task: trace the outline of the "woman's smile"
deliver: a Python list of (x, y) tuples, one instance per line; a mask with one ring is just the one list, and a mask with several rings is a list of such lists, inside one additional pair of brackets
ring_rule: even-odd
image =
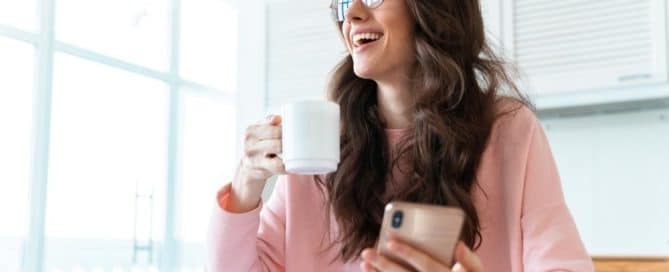
[(351, 38), (353, 45), (353, 49), (354, 53), (360, 53), (364, 50), (374, 45), (383, 38), (384, 34), (381, 32), (368, 32), (364, 30), (362, 31), (357, 31), (353, 33)]
[(362, 45), (366, 43), (375, 41), (379, 39), (383, 36), (383, 33), (365, 32), (361, 33), (357, 33), (352, 35), (352, 39), (354, 42), (354, 46), (358, 46)]

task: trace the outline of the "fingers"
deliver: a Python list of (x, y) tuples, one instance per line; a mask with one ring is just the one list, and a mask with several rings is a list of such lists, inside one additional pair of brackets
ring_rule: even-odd
[(245, 151), (248, 156), (260, 155), (267, 157), (275, 157), (267, 155), (274, 155), (282, 153), (282, 143), (280, 139), (274, 139), (272, 140), (266, 140), (254, 141), (246, 143)]
[(245, 139), (246, 141), (253, 140), (281, 139), (282, 134), (281, 133), (281, 127), (277, 125), (263, 124), (256, 124), (248, 127), (246, 131)]
[(286, 173), (285, 166), (282, 160), (278, 157), (273, 157), (275, 158), (266, 158), (263, 160), (263, 168), (268, 170), (269, 171), (273, 174), (284, 174)]
[(281, 139), (281, 127), (280, 125), (282, 121), (281, 117), (278, 115), (268, 115), (266, 119), (255, 124), (248, 126), (245, 132), (245, 141), (257, 140)]
[(245, 168), (257, 172), (259, 172), (254, 170), (264, 170), (271, 173), (282, 173), (286, 171), (281, 160), (275, 155), (282, 153), (281, 134), (281, 117), (277, 115), (269, 115), (266, 120), (254, 125), (247, 127), (245, 136), (244, 147), (245, 156), (244, 163)]
[(243, 170), (249, 181), (264, 181), (270, 177), (274, 175), (281, 174), (286, 174), (285, 166), (280, 158), (276, 157), (271, 159), (259, 156), (253, 157), (244, 157), (242, 160), (242, 166)]
[(264, 170), (271, 174), (281, 174), (285, 173), (285, 166), (282, 160), (278, 157), (256, 156), (246, 157), (247, 163), (247, 168), (250, 168), (252, 170)]
[(386, 272), (408, 272), (408, 270), (402, 267), (402, 266), (379, 254), (373, 249), (364, 249), (361, 255), (363, 261), (361, 264), (361, 268), (365, 271), (372, 271), (376, 270)]
[(419, 271), (449, 271), (448, 267), (447, 267), (423, 252), (418, 250), (411, 246), (400, 242), (395, 240), (391, 240), (388, 244), (388, 254), (392, 254), (393, 256), (402, 260), (410, 265)]
[(460, 266), (459, 270), (454, 270), (458, 267), (454, 267), (453, 271), (482, 272), (483, 270), (483, 266), (481, 261), (479, 257), (474, 253), (461, 241), (456, 245), (455, 256), (456, 260)]
[(360, 267), (363, 272), (377, 272), (377, 270), (369, 263), (364, 261), (360, 263)]

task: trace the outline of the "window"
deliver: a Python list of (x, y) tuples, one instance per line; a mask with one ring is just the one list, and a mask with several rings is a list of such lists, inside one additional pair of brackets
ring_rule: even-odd
[[(205, 261), (204, 245), (207, 232), (208, 221), (211, 215), (212, 205), (215, 197), (211, 192), (217, 192), (224, 184), (232, 179), (234, 173), (230, 171), (235, 164), (232, 160), (235, 149), (234, 141), (235, 133), (235, 112), (229, 101), (223, 99), (213, 100), (199, 94), (191, 92), (187, 92), (182, 101), (183, 124), (181, 132), (180, 159), (180, 188), (181, 196), (179, 204), (180, 224), (178, 237), (183, 246), (182, 264), (186, 267), (196, 267)], [(211, 124), (224, 124), (216, 126)]]
[[(179, 143), (178, 181), (180, 195), (177, 205), (177, 213), (179, 217), (177, 239), (182, 247), (179, 271), (203, 271), (205, 258), (205, 241), (208, 223), (213, 207), (215, 194), (222, 185), (231, 180), (233, 175), (235, 150), (236, 117), (232, 99), (213, 99), (204, 93), (190, 88), (183, 88), (182, 92)], [(184, 78), (225, 90), (233, 90), (236, 84), (236, 53), (237, 35), (224, 35), (223, 33), (237, 33), (236, 12), (223, 0), (188, 0), (181, 3), (182, 10), (180, 70)]]
[[(118, 1), (44, 0), (28, 1), (0, 0), (0, 131), (0, 215), (4, 220), (0, 227), (0, 271), (34, 271), (57, 272), (82, 271), (110, 272), (145, 271), (204, 271), (205, 233), (217, 190), (232, 178), (234, 169), (236, 121), (235, 112), (237, 17), (234, 7), (226, 0), (122, 0)], [(41, 199), (47, 208), (32, 207), (31, 197)]]
[(182, 2), (182, 14), (181, 43), (182, 52), (180, 61), (181, 72), (185, 78), (210, 85), (219, 88), (231, 90), (235, 88), (236, 80), (236, 69), (237, 35), (228, 35), (224, 33), (237, 33), (236, 12), (223, 0), (189, 0)]
[(32, 0), (23, 0), (19, 1), (13, 0), (0, 0), (0, 25), (6, 25), (11, 26), (28, 31), (34, 31), (37, 27), (37, 12), (36, 1)]
[(163, 71), (167, 71), (169, 62), (169, 39), (168, 0), (125, 0), (103, 1), (77, 0), (58, 0), (56, 5), (55, 30), (57, 40), (82, 48)]
[(30, 164), (32, 112), (33, 69), (34, 49), (32, 45), (6, 38), (0, 37), (0, 75), (12, 75), (0, 77), (0, 215), (3, 219), (0, 225), (0, 257), (0, 271), (18, 271), (20, 267), (24, 240), (27, 234), (27, 218), (30, 176)]
[[(161, 242), (164, 216), (157, 211), (164, 211), (164, 199), (168, 114), (168, 88), (164, 83), (63, 54), (57, 54), (54, 63), (49, 178), (46, 217), (46, 270), (63, 269), (69, 271), (78, 266), (89, 269), (97, 266), (110, 271), (115, 266), (130, 266), (136, 264), (150, 263), (149, 256), (155, 260), (156, 246)], [(143, 243), (136, 246), (153, 246), (155, 250), (135, 250), (135, 230), (153, 224), (150, 232), (143, 231), (137, 239)], [(143, 214), (143, 218), (135, 218), (135, 214), (144, 208), (153, 209), (156, 213)]]

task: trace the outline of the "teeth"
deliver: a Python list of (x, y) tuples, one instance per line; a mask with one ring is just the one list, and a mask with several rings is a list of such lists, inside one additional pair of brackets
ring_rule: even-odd
[(383, 35), (379, 33), (359, 33), (354, 35), (353, 36), (353, 40), (356, 46), (357, 44), (358, 46), (362, 44), (362, 40), (377, 40)]

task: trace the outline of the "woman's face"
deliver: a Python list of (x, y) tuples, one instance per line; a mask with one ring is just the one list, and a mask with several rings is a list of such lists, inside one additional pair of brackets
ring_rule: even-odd
[(414, 61), (414, 38), (413, 33), (414, 21), (404, 0), (386, 0), (378, 7), (371, 9), (365, 6), (361, 0), (354, 0), (349, 8), (342, 26), (342, 32), (346, 46), (354, 61), (354, 72), (359, 77), (374, 80), (384, 80), (399, 76), (407, 76)]

